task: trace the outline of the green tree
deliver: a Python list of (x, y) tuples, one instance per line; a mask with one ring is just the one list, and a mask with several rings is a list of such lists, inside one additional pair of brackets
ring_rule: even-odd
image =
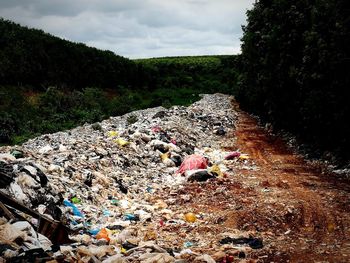
[(331, 150), (346, 158), (350, 157), (348, 149), (350, 145), (349, 131), (350, 127), (347, 123), (350, 118), (349, 101), (350, 97), (348, 89), (350, 82), (348, 71), (350, 67), (349, 18), (347, 0), (300, 0), (296, 1), (280, 0), (262, 0), (256, 2), (253, 9), (247, 12), (248, 18), (248, 25), (243, 28), (244, 32), (242, 47), (242, 71), (237, 98), (240, 100), (242, 107), (260, 115), (264, 119), (272, 123), (278, 128), (282, 128), (291, 131), (304, 141), (313, 144), (324, 151)]

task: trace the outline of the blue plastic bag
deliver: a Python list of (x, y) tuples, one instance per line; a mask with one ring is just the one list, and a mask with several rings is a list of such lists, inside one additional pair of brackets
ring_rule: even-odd
[(84, 217), (80, 210), (72, 203), (67, 200), (64, 200), (63, 203), (65, 206), (70, 207), (73, 209), (73, 214), (76, 216), (80, 217)]

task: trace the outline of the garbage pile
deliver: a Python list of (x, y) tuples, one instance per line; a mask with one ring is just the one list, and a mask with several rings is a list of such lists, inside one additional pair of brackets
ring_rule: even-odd
[[(239, 164), (244, 163), (250, 157), (239, 152), (223, 151), (228, 145), (224, 138), (233, 134), (237, 113), (232, 109), (229, 96), (218, 94), (206, 95), (199, 101), (188, 107), (177, 106), (167, 109), (160, 107), (132, 112), (120, 117), (112, 117), (100, 123), (89, 124), (67, 131), (44, 135), (28, 141), (21, 146), (0, 148), (0, 192), (10, 197), (53, 222), (62, 222), (69, 230), (69, 242), (62, 244), (56, 244), (37, 231), (40, 223), (38, 219), (15, 209), (10, 206), (4, 207), (16, 214), (16, 219), (10, 217), (3, 211), (0, 220), (0, 256), (2, 260), (10, 260), (14, 262), (35, 257), (53, 262), (232, 262), (235, 258), (221, 251), (213, 251), (200, 253), (190, 250), (194, 244), (190, 241), (180, 245), (177, 240), (166, 240), (160, 236), (161, 229), (167, 227), (180, 228), (195, 227), (203, 223), (200, 216), (190, 211), (176, 210), (168, 208), (172, 203), (171, 192), (190, 182), (203, 182), (228, 177), (232, 175), (225, 163), (240, 160)], [(217, 238), (217, 246), (242, 246), (242, 248), (258, 249), (263, 246), (262, 240), (240, 235), (222, 233)], [(235, 251), (237, 258), (244, 257), (243, 249)], [(170, 196), (161, 196), (167, 192)]]

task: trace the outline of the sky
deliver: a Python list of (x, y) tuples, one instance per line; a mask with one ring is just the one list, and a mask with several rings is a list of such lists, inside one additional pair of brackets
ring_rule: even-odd
[(54, 35), (75, 42), (82, 42), (89, 46), (105, 50), (110, 50), (120, 55), (130, 58), (141, 58), (170, 56), (193, 55), (232, 54), (240, 53), (240, 39), (242, 35), (241, 25), (246, 24), (246, 11), (252, 8), (254, 0), (0, 0), (0, 17), (31, 27), (37, 28)]

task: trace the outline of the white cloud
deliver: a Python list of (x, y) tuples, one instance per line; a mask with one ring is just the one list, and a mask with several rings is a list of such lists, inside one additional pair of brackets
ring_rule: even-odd
[(38, 0), (26, 1), (14, 0), (10, 1), (0, 0), (0, 16), (28, 26), (42, 29), (47, 32), (76, 42), (82, 42), (98, 48), (111, 50), (120, 55), (133, 58), (144, 57), (210, 54), (232, 54), (240, 52), (241, 25), (245, 23), (245, 11), (251, 7), (254, 0), (134, 0)]

